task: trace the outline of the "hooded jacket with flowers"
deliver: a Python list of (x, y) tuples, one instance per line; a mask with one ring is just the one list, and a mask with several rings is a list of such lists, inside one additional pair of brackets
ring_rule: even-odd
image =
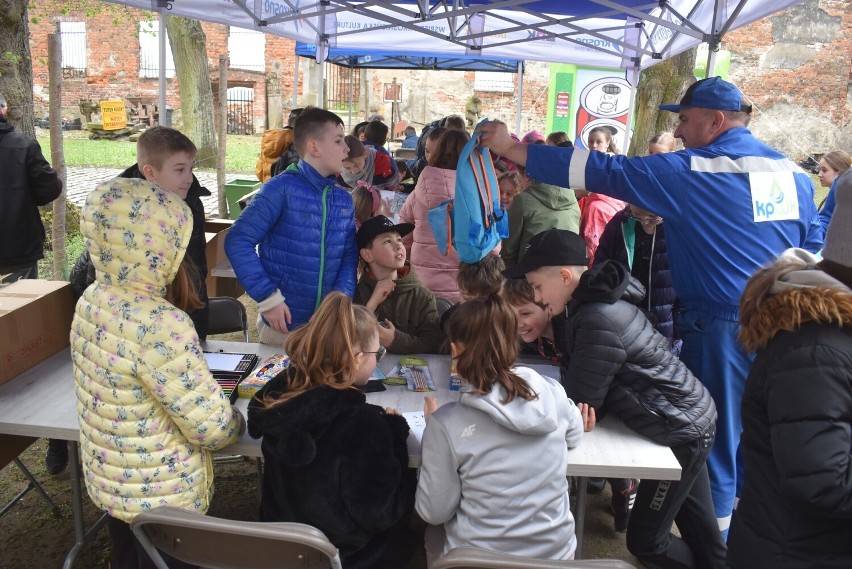
[(140, 512), (165, 505), (206, 513), (212, 494), (212, 464), (208, 450), (227, 446), (239, 436), (243, 422), (210, 374), (190, 317), (164, 299), (166, 285), (172, 282), (183, 259), (192, 232), (191, 211), (179, 198), (144, 180), (120, 178), (102, 183), (89, 195), (82, 213), (81, 230), (96, 271), (96, 280), (77, 302), (70, 338), (80, 424), (81, 457), (87, 490), (94, 503), (113, 517), (128, 522)]

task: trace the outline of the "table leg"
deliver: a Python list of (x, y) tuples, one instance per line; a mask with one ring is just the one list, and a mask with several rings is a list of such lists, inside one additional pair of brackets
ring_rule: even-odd
[(575, 516), (575, 528), (576, 542), (575, 559), (582, 559), (582, 553), (584, 533), (584, 527), (587, 499), (587, 487), (588, 477), (577, 477), (577, 502)]
[(75, 544), (66, 557), (62, 569), (71, 569), (76, 558), (85, 546), (100, 530), (106, 521), (107, 515), (103, 514), (87, 532), (83, 518), (81, 470), (78, 452), (78, 442), (69, 440), (68, 445), (69, 464), (72, 490), (72, 508), (75, 531)]

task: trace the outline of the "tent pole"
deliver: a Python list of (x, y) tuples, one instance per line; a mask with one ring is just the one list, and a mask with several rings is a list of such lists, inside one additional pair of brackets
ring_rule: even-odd
[(715, 70), (715, 65), (717, 53), (712, 46), (708, 44), (708, 57), (705, 70), (705, 78), (709, 78), (714, 76)]
[(158, 124), (161, 126), (166, 126), (167, 112), (166, 89), (166, 18), (168, 17), (164, 9), (159, 9), (159, 35), (158, 40), (159, 44), (158, 48), (159, 68), (159, 79)]
[(353, 84), (354, 70), (354, 66), (349, 66), (349, 101), (348, 124), (348, 130), (352, 130), (352, 117), (353, 95)]
[(521, 129), (522, 113), (523, 89), (524, 65), (524, 61), (518, 61), (518, 83), (517, 96), (516, 119), (516, 123), (515, 132), (520, 136)]
[(626, 119), (626, 125), (623, 143), (621, 148), (623, 153), (627, 153), (629, 149), (631, 122), (633, 119), (636, 96), (640, 74), (640, 69), (635, 67), (627, 70), (626, 73), (626, 78), (631, 87), (629, 103)]
[(708, 58), (705, 73), (705, 78), (709, 78), (714, 76), (715, 70), (716, 55), (720, 45), (720, 31), (722, 28), (722, 21), (724, 18), (725, 4), (725, 0), (715, 0), (714, 4), (711, 39), (708, 43)]
[(325, 94), (324, 89), (325, 79), (324, 75), (325, 71), (325, 61), (321, 61), (323, 62), (318, 63), (319, 68), (318, 77), (319, 82), (317, 88), (317, 106), (320, 108), (325, 108)]
[(296, 55), (295, 59), (294, 68), (293, 95), (292, 93), (292, 108), (294, 109), (298, 107), (299, 74), (300, 56)]

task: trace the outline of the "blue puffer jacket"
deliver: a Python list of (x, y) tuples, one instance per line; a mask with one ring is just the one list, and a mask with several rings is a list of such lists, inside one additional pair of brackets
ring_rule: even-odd
[[(607, 260), (614, 260), (628, 269), (633, 276), (638, 278), (641, 273), (650, 274), (648, 283), (639, 280), (646, 289), (645, 297), (639, 302), (639, 306), (647, 315), (650, 311), (656, 318), (652, 319), (655, 328), (668, 339), (672, 339), (674, 335), (673, 310), (677, 296), (674, 287), (666, 247), (664, 224), (657, 225), (655, 235), (646, 235), (638, 223), (630, 221), (630, 209), (627, 208), (616, 215), (607, 225), (601, 237), (595, 256), (593, 266), (597, 266)], [(636, 249), (637, 239), (650, 239), (651, 256), (649, 267), (638, 270), (636, 258), (633, 253)], [(628, 260), (628, 244), (631, 250)]]
[(253, 299), (259, 303), (279, 293), (284, 296), (292, 317), (290, 329), (306, 323), (324, 296), (335, 289), (351, 296), (355, 290), (358, 253), (355, 239), (354, 208), (350, 193), (335, 186), (335, 177), (324, 177), (303, 160), (296, 167), (268, 180), (257, 195), (230, 228), (225, 241), (225, 250), (239, 281)]

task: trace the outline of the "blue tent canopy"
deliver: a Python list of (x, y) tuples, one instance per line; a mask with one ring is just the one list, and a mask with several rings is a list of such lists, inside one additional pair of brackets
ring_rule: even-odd
[[(329, 50), (326, 61), (348, 68), (409, 69), (444, 70), (463, 70), (505, 72), (518, 72), (520, 61), (514, 60), (458, 55), (428, 55), (420, 53), (390, 52), (371, 50), (367, 53), (362, 50), (357, 50), (334, 48)], [(296, 42), (296, 55), (312, 59), (316, 58), (317, 45), (301, 42)]]

